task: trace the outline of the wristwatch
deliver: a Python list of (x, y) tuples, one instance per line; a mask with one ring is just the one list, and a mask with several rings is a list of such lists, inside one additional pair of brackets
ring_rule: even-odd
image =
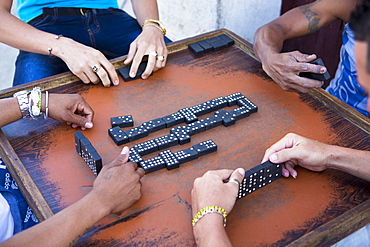
[(22, 113), (23, 118), (28, 117), (30, 116), (29, 107), (29, 96), (31, 92), (30, 90), (23, 90), (18, 92), (17, 91), (14, 95), (13, 93), (13, 97), (16, 97), (18, 100), (19, 105), (21, 113)]

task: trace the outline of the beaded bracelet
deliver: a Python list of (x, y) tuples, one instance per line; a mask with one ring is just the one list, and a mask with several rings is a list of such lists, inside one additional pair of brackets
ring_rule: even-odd
[(42, 95), (41, 90), (39, 87), (35, 87), (30, 93), (29, 106), (29, 110), (30, 116), (34, 119), (41, 115), (41, 109)]
[(194, 217), (192, 221), (192, 226), (194, 227), (195, 225), (204, 215), (212, 213), (217, 213), (223, 216), (224, 222), (224, 227), (226, 227), (226, 221), (227, 213), (223, 208), (216, 206), (209, 206), (202, 208)]

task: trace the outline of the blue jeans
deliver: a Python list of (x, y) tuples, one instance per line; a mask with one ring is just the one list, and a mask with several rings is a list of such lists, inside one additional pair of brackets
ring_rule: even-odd
[[(94, 48), (100, 51), (109, 59), (128, 54), (129, 46), (136, 38), (140, 34), (142, 30), (136, 19), (133, 18), (124, 11), (119, 9), (110, 8), (95, 13), (88, 11), (86, 16), (67, 16), (63, 17), (55, 16), (46, 16), (43, 20), (31, 21), (29, 24), (40, 30), (58, 35), (62, 34), (63, 36), (71, 38), (76, 41), (83, 44)], [(13, 86), (22, 84), (54, 75), (65, 72), (69, 70), (66, 64), (58, 57), (50, 57), (46, 55), (37, 54), (23, 51), (20, 51), (16, 61), (16, 68), (13, 82)], [(171, 41), (165, 37), (165, 42), (167, 43)]]

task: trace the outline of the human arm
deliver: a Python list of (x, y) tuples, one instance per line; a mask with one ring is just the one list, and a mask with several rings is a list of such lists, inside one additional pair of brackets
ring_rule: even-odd
[[(113, 66), (105, 57), (101, 52), (90, 47), (81, 44), (69, 38), (65, 37), (56, 38), (55, 34), (44, 32), (37, 29), (13, 16), (10, 12), (12, 4), (12, 0), (4, 0), (0, 2), (0, 41), (6, 44), (21, 50), (47, 55), (49, 54), (48, 48), (52, 49), (51, 54), (60, 58), (66, 63), (71, 72), (80, 78), (84, 83), (88, 83), (92, 82), (96, 84), (101, 80), (104, 86), (110, 86), (111, 80), (115, 86), (119, 83), (118, 76)], [(103, 67), (95, 74), (92, 70), (92, 66), (96, 65), (96, 64)]]
[(290, 133), (267, 149), (262, 162), (269, 160), (274, 163), (285, 163), (283, 170), (283, 176), (288, 177), (290, 175), (295, 178), (297, 177), (297, 171), (293, 168), (297, 165), (313, 171), (317, 171), (319, 172), (328, 169), (336, 169), (353, 175), (366, 180), (370, 182), (370, 168), (368, 164), (370, 164), (370, 151), (362, 151), (323, 143), (316, 140), (309, 139), (292, 133)]
[[(135, 77), (138, 67), (144, 55), (153, 52), (157, 52), (159, 56), (164, 56), (164, 61), (160, 61), (154, 56), (148, 56), (148, 63), (146, 68), (142, 76), (143, 80), (144, 79), (148, 78), (152, 71), (156, 71), (161, 68), (165, 66), (168, 52), (164, 40), (164, 36), (161, 30), (160, 30), (154, 26), (158, 24), (151, 23), (143, 28), (142, 32), (135, 40), (130, 46), (129, 52), (126, 59), (124, 63), (127, 64), (132, 63), (130, 74), (131, 77)], [(158, 8), (156, 0), (132, 0), (133, 9), (135, 13), (139, 25), (143, 25), (146, 19), (159, 20)]]
[(140, 178), (144, 175), (144, 171), (140, 168), (137, 169), (137, 165), (131, 162), (127, 162), (129, 154), (129, 150), (126, 146), (117, 158), (110, 164), (103, 167), (98, 176), (94, 182), (92, 190), (85, 196), (75, 203), (42, 222), (30, 228), (15, 235), (11, 238), (0, 245), (3, 246), (71, 246), (92, 226), (99, 220), (108, 215), (121, 212), (129, 207), (141, 197), (141, 187)]
[[(49, 116), (54, 119), (58, 121), (66, 122), (70, 124), (75, 128), (79, 126), (83, 129), (89, 128), (93, 128), (92, 119), (93, 121), (94, 112), (87, 102), (83, 98), (83, 97), (77, 94), (49, 94), (48, 98)], [(2, 114), (0, 120), (0, 128), (6, 125), (18, 120), (22, 118), (22, 115), (19, 106), (17, 98), (13, 97), (11, 98), (0, 99), (0, 109), (2, 109)], [(42, 107), (41, 111), (45, 113), (46, 96), (43, 92), (42, 99)]]
[[(232, 182), (225, 182), (236, 178), (240, 184), (243, 179), (245, 171), (241, 168), (234, 170), (225, 170), (209, 171), (199, 178), (195, 179), (193, 188), (191, 192), (192, 204), (192, 212), (193, 218), (202, 208), (209, 206), (217, 206), (223, 208), (228, 213), (230, 213), (235, 203), (239, 188), (237, 184)], [(193, 232), (198, 246), (232, 246), (229, 240), (223, 225), (223, 217), (215, 212), (204, 216), (197, 222), (193, 228)]]
[(263, 70), (277, 83), (285, 90), (296, 90), (302, 92), (306, 92), (311, 88), (317, 88), (322, 86), (322, 82), (298, 76), (300, 72), (325, 73), (327, 69), (322, 66), (307, 63), (317, 58), (315, 54), (304, 54), (298, 51), (284, 53), (280, 53), (283, 46), (283, 42), (288, 39), (305, 35), (314, 32), (332, 22), (339, 19), (345, 22), (349, 22), (350, 14), (356, 4), (356, 0), (322, 0), (292, 9), (276, 19), (258, 29), (255, 34), (254, 39), (254, 51), (258, 59), (261, 61)]

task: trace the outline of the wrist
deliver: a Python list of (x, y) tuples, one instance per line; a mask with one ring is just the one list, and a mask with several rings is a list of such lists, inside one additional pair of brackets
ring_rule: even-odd
[(167, 31), (166, 30), (166, 29), (162, 23), (161, 21), (153, 19), (146, 19), (143, 24), (142, 27), (143, 31), (146, 27), (152, 26), (152, 27), (157, 29), (161, 31), (163, 35), (164, 36), (165, 36)]

